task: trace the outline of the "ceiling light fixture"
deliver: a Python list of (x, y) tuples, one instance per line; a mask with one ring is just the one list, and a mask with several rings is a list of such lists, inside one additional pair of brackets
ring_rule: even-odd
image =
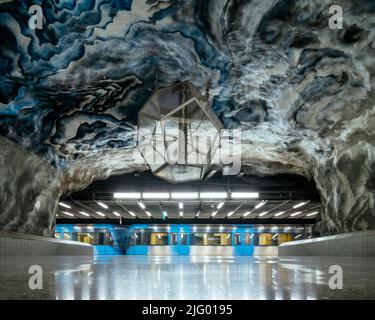
[(179, 214), (182, 219), (183, 216), (183, 211), (180, 211)]
[(217, 207), (217, 209), (221, 209), (223, 207), (224, 203), (224, 201), (223, 201), (219, 203)]
[(265, 205), (266, 203), (267, 202), (263, 201), (259, 203), (255, 206), (255, 209), (258, 209)]
[(232, 211), (228, 213), (227, 216), (230, 217), (234, 214), (234, 211)]
[(180, 202), (179, 205), (179, 209), (182, 210), (184, 206), (182, 202)]
[(67, 212), (61, 212), (64, 214), (68, 216), (74, 217), (74, 214)]
[(249, 192), (232, 192), (231, 194), (231, 198), (236, 199), (250, 199), (259, 198), (259, 193)]
[(120, 217), (120, 214), (118, 212), (114, 211), (113, 214), (118, 217)]
[(227, 198), (227, 192), (201, 192), (200, 194), (200, 198), (203, 199), (223, 199)]
[(310, 217), (311, 216), (317, 215), (318, 213), (318, 211), (314, 212), (313, 212), (309, 214), (306, 215)]
[(282, 211), (277, 213), (273, 216), (277, 217), (282, 215), (285, 214), (285, 211)]
[(266, 215), (267, 213), (268, 215), (268, 211), (265, 211), (261, 213), (260, 212), (259, 217), (262, 217)]
[(102, 202), (98, 201), (97, 204), (98, 202), (98, 206), (99, 204), (102, 208), (107, 209), (108, 209), (108, 206)]
[(150, 212), (149, 211), (145, 211), (146, 215), (149, 217), (151, 217), (152, 216)]
[(137, 202), (140, 207), (140, 208), (145, 209), (146, 208), (144, 204), (142, 204), (144, 203), (140, 201), (138, 202)]
[(140, 199), (141, 197), (141, 193), (137, 192), (133, 192), (131, 193), (114, 193), (113, 197), (115, 198), (113, 199)]
[(71, 209), (71, 206), (68, 205), (62, 202), (59, 202), (59, 205), (66, 208)]
[(278, 233), (277, 233), (271, 238), (274, 239), (278, 236)]
[(302, 202), (294, 206), (293, 205), (293, 209), (299, 208), (300, 207), (308, 203), (308, 201), (306, 202)]
[(129, 214), (134, 217), (136, 216), (134, 212), (130, 211), (128, 211)]
[(175, 193), (171, 193), (171, 198), (174, 199), (197, 199), (199, 197), (198, 192), (177, 192)]
[(249, 211), (243, 214), (245, 215), (242, 216), (246, 217), (252, 213), (252, 211)]
[(295, 239), (297, 239), (301, 237), (301, 234), (300, 234), (296, 236)]
[(217, 215), (218, 211), (217, 209), (216, 212), (215, 210), (212, 214), (212, 217), (215, 217)]
[(299, 211), (294, 213), (293, 213), (289, 216), (293, 217), (301, 214), (303, 212)]
[(97, 211), (96, 213), (100, 216), (105, 217), (105, 216), (106, 215), (101, 212)]
[(145, 199), (168, 199), (170, 198), (170, 194), (166, 192), (155, 192), (157, 193), (151, 192), (145, 192), (147, 193), (143, 193), (142, 196)]
[(89, 217), (89, 216), (90, 215), (85, 212), (79, 211), (80, 214), (84, 216)]

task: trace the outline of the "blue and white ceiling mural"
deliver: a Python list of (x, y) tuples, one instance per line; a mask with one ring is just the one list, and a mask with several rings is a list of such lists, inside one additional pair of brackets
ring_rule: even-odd
[[(342, 193), (350, 196), (352, 206), (344, 206), (347, 213), (355, 211), (361, 219), (348, 218), (348, 224), (368, 223), (374, 213), (375, 73), (375, 3), (371, 0), (266, 0), (0, 0), (0, 135), (43, 157), (58, 170), (87, 184), (90, 180), (145, 168), (133, 164), (126, 151), (135, 148), (134, 134), (138, 112), (156, 89), (187, 80), (191, 81), (210, 102), (214, 111), (227, 129), (242, 129), (242, 168), (245, 173), (262, 175), (281, 173), (296, 173), (315, 179), (328, 209), (338, 215), (343, 202), (333, 198), (327, 190), (342, 188)], [(28, 10), (35, 5), (42, 9), (42, 28), (30, 28), (30, 20), (34, 13)], [(361, 172), (355, 180), (349, 164), (361, 164)], [(341, 8), (342, 21), (329, 21), (341, 11), (332, 10), (332, 5)], [(329, 185), (322, 184), (332, 174)]]

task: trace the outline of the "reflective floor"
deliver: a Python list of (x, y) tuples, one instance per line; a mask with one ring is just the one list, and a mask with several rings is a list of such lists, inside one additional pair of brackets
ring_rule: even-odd
[[(209, 299), (368, 299), (375, 299), (375, 258), (277, 258), (229, 257), (163, 257), (129, 256), (103, 257), (78, 257), (0, 258), (0, 299), (148, 299), (186, 299), (199, 300)], [(43, 290), (30, 290), (28, 283), (31, 276), (28, 272), (30, 265), (40, 265), (43, 269)], [(343, 271), (343, 290), (333, 290), (329, 288), (328, 281), (331, 276), (328, 271), (331, 265), (340, 265)]]

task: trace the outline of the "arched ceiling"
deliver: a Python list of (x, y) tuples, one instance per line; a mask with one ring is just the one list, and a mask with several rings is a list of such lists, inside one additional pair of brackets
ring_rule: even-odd
[[(64, 191), (80, 188), (93, 180), (127, 172), (148, 169), (135, 150), (134, 132), (137, 124), (137, 113), (154, 90), (180, 81), (189, 80), (209, 99), (214, 110), (227, 128), (242, 129), (242, 169), (245, 173), (260, 175), (294, 173), (315, 179), (326, 206), (337, 213), (344, 201), (333, 200), (330, 190), (344, 188), (341, 192), (351, 199), (352, 206), (344, 205), (346, 214), (356, 205), (369, 208), (361, 211), (359, 221), (350, 216), (348, 224), (366, 224), (374, 213), (375, 105), (374, 83), (375, 61), (375, 4), (373, 0), (336, 0), (335, 4), (341, 5), (344, 13), (344, 29), (332, 30), (328, 27), (330, 0), (136, 0), (27, 0), (23, 1), (0, 1), (0, 134), (46, 159), (61, 172)], [(40, 4), (44, 14), (44, 29), (30, 30), (28, 8), (33, 4)], [(361, 166), (356, 177), (350, 170), (352, 165)]]

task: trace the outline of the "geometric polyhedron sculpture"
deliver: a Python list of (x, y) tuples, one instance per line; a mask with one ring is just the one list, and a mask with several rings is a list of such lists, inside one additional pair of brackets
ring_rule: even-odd
[(153, 94), (140, 111), (138, 117), (138, 149), (154, 175), (173, 183), (202, 180), (205, 175), (210, 164), (220, 143), (220, 131), (223, 127), (221, 123), (207, 102), (189, 81), (188, 81), (165, 88), (159, 89)]

